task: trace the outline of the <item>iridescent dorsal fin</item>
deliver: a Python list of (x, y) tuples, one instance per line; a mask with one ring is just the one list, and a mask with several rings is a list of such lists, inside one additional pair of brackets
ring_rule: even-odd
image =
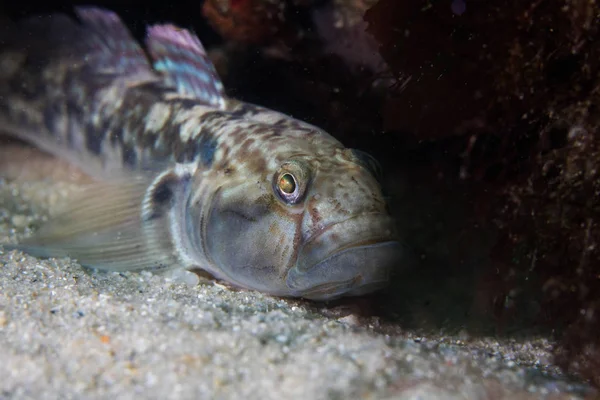
[(88, 64), (97, 70), (128, 75), (143, 71), (151, 72), (147, 56), (137, 41), (133, 38), (128, 29), (123, 23), (116, 13), (96, 7), (81, 6), (75, 8), (75, 12), (81, 21), (86, 32), (85, 42), (87, 46)]
[(208, 57), (201, 43), (197, 37), (188, 31), (169, 24), (155, 25), (148, 28), (146, 43), (147, 50), (152, 59), (154, 68), (157, 72), (162, 73), (167, 84), (173, 86), (182, 95), (190, 96), (218, 109), (225, 109), (226, 99), (222, 83), (212, 63)]

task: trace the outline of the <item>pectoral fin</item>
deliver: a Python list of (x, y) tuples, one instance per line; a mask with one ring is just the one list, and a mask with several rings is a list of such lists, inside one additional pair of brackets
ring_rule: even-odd
[(174, 252), (169, 221), (170, 211), (176, 204), (179, 196), (187, 189), (187, 180), (172, 172), (166, 172), (153, 180), (137, 178), (126, 181), (106, 183), (96, 183), (69, 201), (64, 210), (46, 224), (32, 237), (17, 245), (4, 245), (8, 249), (18, 249), (35, 256), (44, 257), (72, 257), (85, 266), (106, 270), (119, 271), (149, 269), (166, 269), (178, 266), (178, 259)]

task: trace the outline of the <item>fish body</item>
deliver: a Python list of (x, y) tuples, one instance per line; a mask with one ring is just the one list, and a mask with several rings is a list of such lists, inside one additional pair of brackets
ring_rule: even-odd
[(363, 152), (347, 148), (321, 129), (277, 112), (228, 97), (199, 40), (191, 32), (169, 24), (149, 26), (144, 47), (135, 41), (115, 13), (92, 7), (77, 7), (77, 21), (61, 14), (37, 17), (9, 25), (0, 30), (0, 125), (5, 133), (23, 139), (81, 168), (96, 182), (67, 204), (64, 212), (49, 221), (34, 236), (13, 247), (41, 257), (71, 256), (88, 267), (115, 271), (136, 270), (185, 270), (200, 268), (234, 285), (277, 295), (323, 300), (366, 293), (382, 287), (399, 260), (401, 248), (375, 173), (376, 162)]

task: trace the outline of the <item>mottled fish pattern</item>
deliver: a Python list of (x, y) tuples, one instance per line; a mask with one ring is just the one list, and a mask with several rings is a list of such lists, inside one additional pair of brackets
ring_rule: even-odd
[(361, 295), (384, 286), (401, 253), (392, 218), (388, 215), (375, 170), (377, 164), (369, 155), (347, 148), (321, 129), (272, 110), (231, 99), (227, 94), (199, 39), (188, 31), (169, 24), (149, 26), (144, 45), (137, 42), (115, 13), (94, 7), (77, 7), (76, 20), (61, 14), (29, 18), (0, 28), (0, 129), (72, 163), (94, 178), (96, 182), (65, 206), (65, 211), (42, 227), (34, 236), (13, 247), (41, 257), (71, 256), (88, 267), (119, 271), (148, 269), (181, 272), (199, 268), (236, 286), (263, 291), (270, 294), (324, 300), (346, 295)]

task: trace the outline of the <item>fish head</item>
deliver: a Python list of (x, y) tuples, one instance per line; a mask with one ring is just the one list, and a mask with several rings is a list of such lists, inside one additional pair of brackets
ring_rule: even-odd
[(241, 164), (241, 171), (231, 172), (228, 179), (220, 179), (218, 189), (214, 190), (203, 211), (198, 210), (196, 219), (201, 219), (201, 232), (196, 235), (213, 274), (239, 286), (282, 296), (300, 297), (317, 300), (328, 300), (343, 296), (362, 295), (383, 287), (388, 281), (391, 269), (398, 263), (401, 249), (394, 222), (388, 211), (375, 170), (376, 162), (364, 153), (345, 148), (334, 139), (309, 142), (304, 139), (293, 140), (287, 137), (286, 145), (266, 152), (267, 146), (241, 159), (252, 160), (263, 157), (259, 168)]
[(344, 148), (336, 148), (332, 156), (313, 163), (311, 170), (313, 177), (303, 199), (302, 222), (300, 226), (301, 237), (294, 265), (287, 271), (286, 286), (308, 299), (325, 300), (343, 296), (355, 296), (372, 292), (383, 287), (388, 283), (390, 273), (400, 260), (401, 246), (394, 221), (389, 212), (381, 189), (379, 164), (369, 155), (361, 151)]

